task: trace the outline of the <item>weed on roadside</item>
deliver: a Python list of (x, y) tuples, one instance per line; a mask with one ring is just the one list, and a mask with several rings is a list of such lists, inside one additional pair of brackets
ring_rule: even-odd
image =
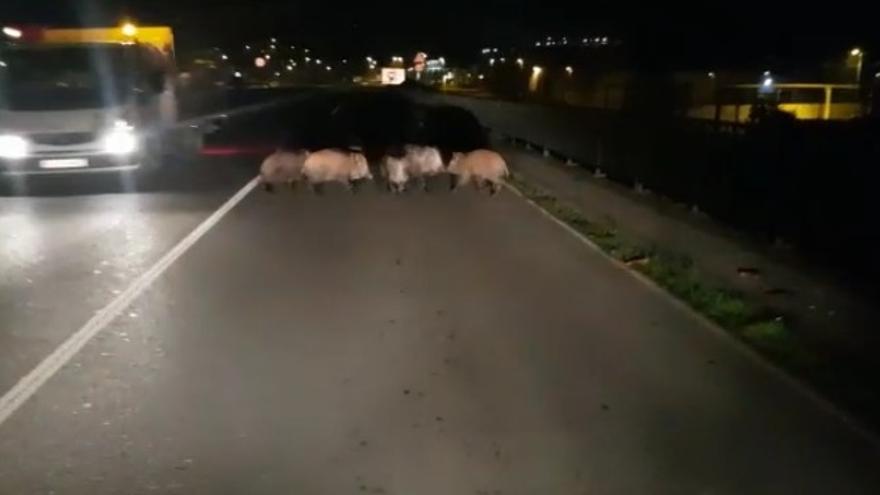
[(623, 238), (614, 226), (590, 221), (577, 209), (562, 202), (552, 195), (514, 174), (509, 181), (520, 193), (554, 216), (585, 236), (606, 253), (642, 274), (751, 346), (784, 366), (803, 365), (808, 354), (787, 327), (782, 319), (768, 319), (769, 310), (755, 305), (738, 292), (707, 285), (689, 257), (661, 252), (656, 248), (643, 246)]

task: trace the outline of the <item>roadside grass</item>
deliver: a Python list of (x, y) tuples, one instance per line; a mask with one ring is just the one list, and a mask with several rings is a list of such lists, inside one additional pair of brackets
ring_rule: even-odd
[(530, 183), (518, 174), (513, 174), (509, 181), (522, 195), (585, 236), (607, 254), (645, 276), (741, 340), (760, 353), (783, 367), (808, 376), (813, 374), (820, 361), (795, 335), (787, 325), (784, 318), (748, 300), (738, 292), (709, 285), (694, 266), (692, 260), (686, 256), (663, 252), (655, 246), (644, 246), (624, 238), (613, 226), (592, 221), (575, 208), (561, 201), (546, 191)]

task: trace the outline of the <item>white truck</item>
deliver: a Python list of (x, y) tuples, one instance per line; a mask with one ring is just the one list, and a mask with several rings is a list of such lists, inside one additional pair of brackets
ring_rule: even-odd
[(129, 171), (150, 163), (162, 144), (162, 137), (177, 121), (177, 104), (175, 95), (173, 34), (169, 27), (137, 27), (127, 24), (118, 28), (82, 29), (24, 29), (5, 27), (0, 35), (0, 175), (19, 175)]

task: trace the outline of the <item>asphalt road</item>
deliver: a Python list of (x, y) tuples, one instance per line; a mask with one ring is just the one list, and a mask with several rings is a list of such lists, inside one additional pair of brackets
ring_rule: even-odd
[[(436, 184), (431, 192), (393, 197), (370, 185), (354, 196), (332, 187), (326, 195), (251, 192), (89, 342), (0, 427), (0, 494), (278, 494), (608, 494), (877, 493), (880, 487), (880, 451), (875, 444), (670, 300), (616, 267), (509, 191), (491, 199), (468, 189), (451, 194)], [(173, 163), (148, 181), (124, 184), (94, 179), (34, 184), (0, 197), (0, 392), (1, 396), (250, 180), (259, 158), (245, 154)], [(290, 135), (292, 122), (305, 122), (302, 103), (282, 112), (268, 112), (232, 127), (218, 138), (230, 151), (243, 142), (262, 144)]]

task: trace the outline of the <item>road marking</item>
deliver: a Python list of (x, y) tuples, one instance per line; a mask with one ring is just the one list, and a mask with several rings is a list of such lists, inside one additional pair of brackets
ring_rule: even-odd
[(623, 262), (610, 255), (585, 235), (532, 200), (510, 183), (505, 183), (506, 188), (540, 213), (547, 219), (559, 226), (593, 251), (606, 259), (614, 266), (625, 272), (672, 305), (711, 330), (714, 334), (733, 346), (736, 351), (763, 369), (773, 377), (814, 403), (824, 412), (835, 418), (851, 430), (875, 446), (880, 446), (880, 435), (851, 414), (835, 404), (809, 385), (797, 379), (765, 358), (745, 343), (737, 339), (728, 331), (697, 311), (682, 300), (673, 295), (646, 276), (634, 270)]
[(7, 392), (0, 399), (0, 427), (51, 378), (65, 365), (92, 339), (115, 319), (141, 294), (178, 259), (184, 254), (257, 186), (259, 178), (254, 178), (242, 188), (170, 250), (149, 269), (139, 277), (125, 290), (98, 312)]

